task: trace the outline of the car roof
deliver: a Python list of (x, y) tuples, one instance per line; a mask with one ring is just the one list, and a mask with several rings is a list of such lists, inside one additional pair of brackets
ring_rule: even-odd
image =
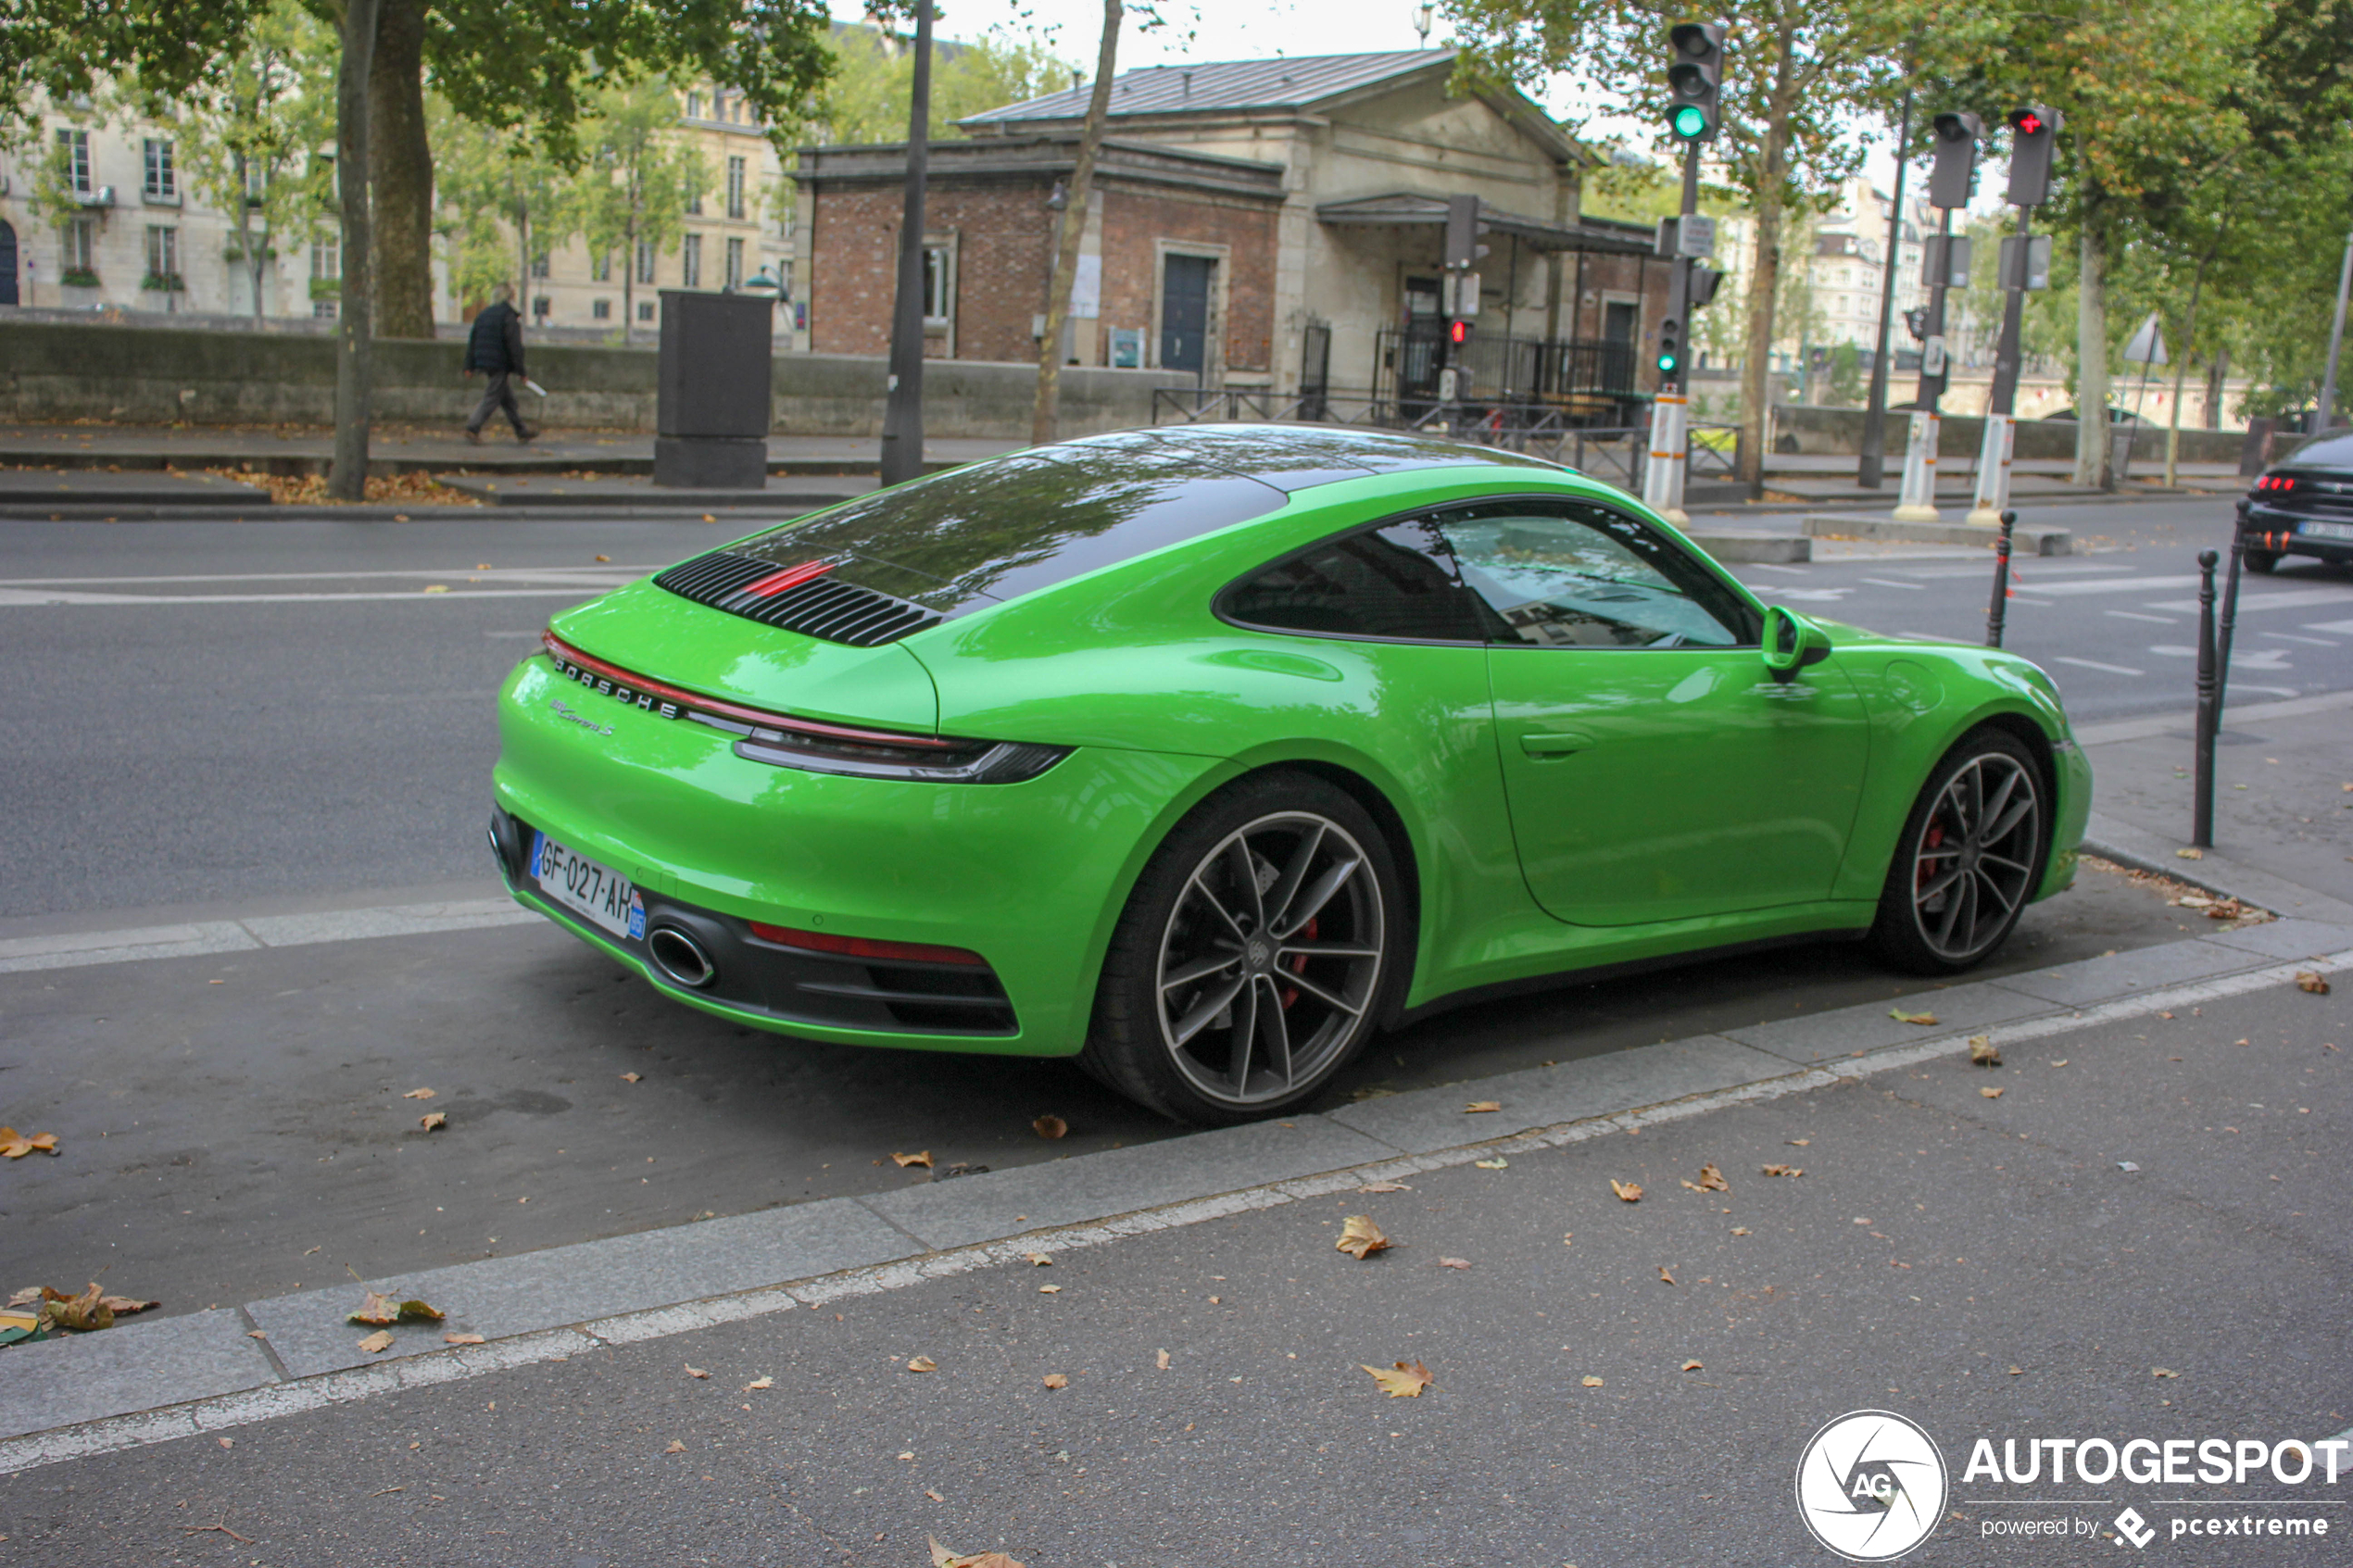
[(1321, 426), (1264, 423), (1203, 423), (1151, 427), (1079, 438), (1039, 450), (1048, 454), (1064, 448), (1180, 455), (1197, 465), (1248, 478), (1289, 494), (1322, 484), (1415, 470), (1502, 467), (1561, 473), (1560, 465), (1506, 451), (1414, 433)]

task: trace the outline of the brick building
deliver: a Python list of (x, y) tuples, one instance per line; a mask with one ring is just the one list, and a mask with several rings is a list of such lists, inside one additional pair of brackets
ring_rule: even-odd
[[(1509, 90), (1453, 94), (1452, 50), (1156, 67), (1124, 73), (1114, 81), (1107, 136), (1082, 247), (1068, 353), (1077, 363), (1196, 370), (1207, 386), (1410, 403), (1434, 391), (1442, 328), (1439, 290), (1446, 197), (1480, 195), (1490, 245), (1468, 370), (1476, 395), (1566, 401), (1586, 418), (1630, 415), (1656, 383), (1648, 354), (1670, 280), (1644, 229), (1579, 219), (1579, 186), (1592, 155), (1525, 97)], [(1046, 206), (1056, 179), (1068, 179), (1088, 94), (1084, 86), (963, 119), (971, 140), (933, 144), (925, 234), (927, 349), (945, 358), (1035, 359), (1058, 216)], [(804, 147), (794, 170), (808, 325), (799, 347), (878, 353), (887, 346), (904, 147)]]

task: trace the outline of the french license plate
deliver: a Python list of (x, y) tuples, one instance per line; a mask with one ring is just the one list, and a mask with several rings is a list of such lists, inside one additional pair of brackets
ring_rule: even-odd
[(2312, 521), (2299, 523), (2297, 531), (2301, 534), (2326, 538), (2353, 540), (2353, 524)]
[(615, 935), (639, 941), (645, 935), (646, 916), (642, 897), (629, 880), (619, 873), (548, 838), (545, 834), (535, 834), (530, 864), (532, 877), (548, 897)]

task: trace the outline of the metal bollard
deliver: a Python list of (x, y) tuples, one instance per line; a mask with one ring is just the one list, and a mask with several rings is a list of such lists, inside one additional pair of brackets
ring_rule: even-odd
[(2215, 572), (2220, 555), (2211, 549), (2200, 552), (2199, 631), (2197, 649), (2194, 795), (2192, 846), (2203, 849), (2213, 846), (2214, 765), (2220, 710), (2215, 609)]
[(1988, 614), (1986, 646), (1994, 648), (2002, 648), (2005, 626), (2010, 560), (2017, 514), (2014, 509), (2006, 509), (2000, 513), (2000, 532), (1996, 550), (1996, 562), (1992, 597)]
[(2241, 500), (2233, 530), (2231, 554), (2225, 585), (2221, 596), (2218, 639), (2217, 725), (2219, 734), (2221, 710), (2226, 699), (2228, 679), (2234, 640), (2234, 624), (2246, 547), (2247, 502)]

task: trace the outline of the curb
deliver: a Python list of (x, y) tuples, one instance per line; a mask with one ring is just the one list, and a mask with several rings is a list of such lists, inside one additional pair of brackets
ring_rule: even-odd
[(2196, 861), (2179, 857), (2172, 844), (2159, 836), (2094, 811), (2082, 842), (2082, 850), (2134, 871), (2171, 878), (2214, 895), (2297, 920), (2341, 924), (2353, 922), (2353, 905), (2304, 888), (2286, 880), (2232, 860), (2209, 848)]
[[(2300, 968), (2353, 966), (2353, 927), (2286, 921), (1828, 1012), (1346, 1105), (1326, 1113), (1206, 1133), (855, 1198), (830, 1199), (364, 1282), (396, 1296), (422, 1295), (448, 1311), (447, 1323), (400, 1331), (382, 1357), (362, 1356), (344, 1318), (360, 1285), (302, 1293), (6, 1350), (0, 1362), (0, 1474), (795, 1309), (992, 1267), (1029, 1250), (1072, 1249), (1346, 1190), (1364, 1183), (1538, 1149), (1838, 1084), (1962, 1050), (1973, 1033), (2022, 1041), (2287, 981)], [(1502, 1100), (1506, 1130), (1474, 1142), (1463, 1139), (1466, 1095)], [(1894, 1017), (1907, 1008), (1937, 1010), (1933, 1035)], [(484, 1334), (484, 1345), (448, 1348), (437, 1336), (446, 1328)]]

